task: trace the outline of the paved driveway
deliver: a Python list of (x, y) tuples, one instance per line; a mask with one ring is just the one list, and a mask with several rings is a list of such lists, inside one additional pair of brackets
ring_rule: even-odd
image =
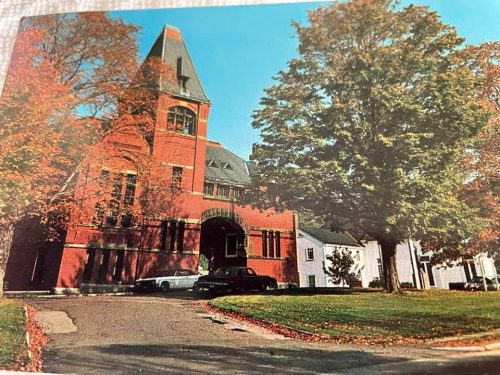
[(254, 327), (243, 325), (237, 322), (210, 319), (202, 306), (203, 301), (194, 300), (187, 292), (166, 295), (74, 297), (54, 299), (32, 299), (27, 301), (39, 311), (38, 317), (48, 331), (50, 340), (44, 356), (46, 372), (87, 374), (140, 374), (312, 374), (435, 373), (466, 373), (495, 374), (494, 369), (500, 365), (500, 358), (491, 352), (466, 356), (456, 356), (423, 348), (392, 346), (378, 347), (306, 343), (285, 338)]

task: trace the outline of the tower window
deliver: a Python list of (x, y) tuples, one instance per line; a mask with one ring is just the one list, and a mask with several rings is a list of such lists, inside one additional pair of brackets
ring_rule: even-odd
[(205, 183), (204, 186), (204, 194), (206, 195), (213, 196), (214, 194), (214, 184), (212, 183)]
[(178, 106), (174, 106), (169, 109), (167, 119), (167, 129), (172, 130), (178, 133), (189, 135), (195, 135), (196, 129), (196, 116), (194, 112), (189, 109), (185, 107)]
[(182, 180), (183, 168), (181, 167), (175, 167), (174, 165), (172, 175), (172, 185), (175, 187), (180, 188)]
[(229, 197), (229, 193), (230, 191), (229, 186), (225, 185), (218, 185), (217, 194), (220, 197)]

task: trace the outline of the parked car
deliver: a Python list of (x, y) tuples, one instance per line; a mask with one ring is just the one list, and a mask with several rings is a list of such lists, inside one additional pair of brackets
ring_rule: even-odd
[(194, 285), (193, 290), (198, 291), (204, 289), (208, 290), (210, 292), (222, 291), (223, 292), (237, 292), (253, 290), (265, 291), (268, 288), (277, 288), (277, 280), (267, 275), (257, 275), (253, 269), (245, 267), (224, 267), (216, 270), (213, 275), (201, 276)]
[(140, 279), (136, 280), (134, 286), (134, 291), (139, 292), (158, 291), (167, 292), (172, 289), (188, 289), (193, 288), (194, 283), (199, 279), (200, 274), (187, 269), (176, 269), (167, 271), (164, 275), (155, 277)]
[[(464, 282), (449, 282), (449, 290), (466, 290), (470, 291), (481, 290), (485, 290), (482, 276), (474, 276), (470, 281)], [(496, 285), (493, 280), (489, 278), (485, 278), (486, 283), (487, 287), (487, 290), (496, 290)]]

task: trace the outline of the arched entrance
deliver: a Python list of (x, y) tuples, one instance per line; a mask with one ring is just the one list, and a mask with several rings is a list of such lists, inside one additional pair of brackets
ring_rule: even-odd
[(212, 217), (203, 222), (201, 226), (200, 252), (210, 263), (210, 269), (216, 269), (221, 267), (234, 266), (246, 266), (247, 264), (245, 233), (244, 229), (232, 219), (225, 217)]

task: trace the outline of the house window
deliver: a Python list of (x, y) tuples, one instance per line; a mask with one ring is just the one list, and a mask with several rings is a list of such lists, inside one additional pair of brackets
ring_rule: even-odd
[(167, 129), (172, 130), (178, 133), (189, 135), (195, 135), (196, 129), (196, 116), (194, 112), (187, 108), (179, 106), (175, 106), (170, 108), (168, 112), (167, 119)]
[(233, 167), (229, 164), (231, 163), (225, 162), (222, 167), (225, 170), (233, 170)]
[(178, 188), (181, 186), (182, 180), (183, 168), (174, 166), (172, 172), (172, 184), (173, 186)]
[(268, 255), (268, 251), (267, 244), (268, 246), (267, 240), (267, 236), (268, 232), (266, 231), (262, 231), (262, 255), (263, 257), (267, 257)]
[(432, 288), (433, 287), (435, 286), (435, 282), (432, 266), (429, 262), (426, 262), (424, 263), (425, 269), (429, 279), (429, 284)]
[(217, 191), (217, 195), (220, 197), (229, 197), (229, 186), (225, 185), (219, 185)]
[(379, 279), (382, 280), (384, 277), (382, 263), (380, 258), (377, 258), (377, 263), (379, 275)]
[(314, 260), (314, 249), (312, 248), (307, 248), (306, 251), (306, 260)]
[(308, 287), (315, 288), (316, 286), (316, 284), (315, 275), (308, 275)]
[(204, 194), (206, 195), (213, 196), (214, 194), (214, 184), (212, 183), (205, 183), (204, 186)]

